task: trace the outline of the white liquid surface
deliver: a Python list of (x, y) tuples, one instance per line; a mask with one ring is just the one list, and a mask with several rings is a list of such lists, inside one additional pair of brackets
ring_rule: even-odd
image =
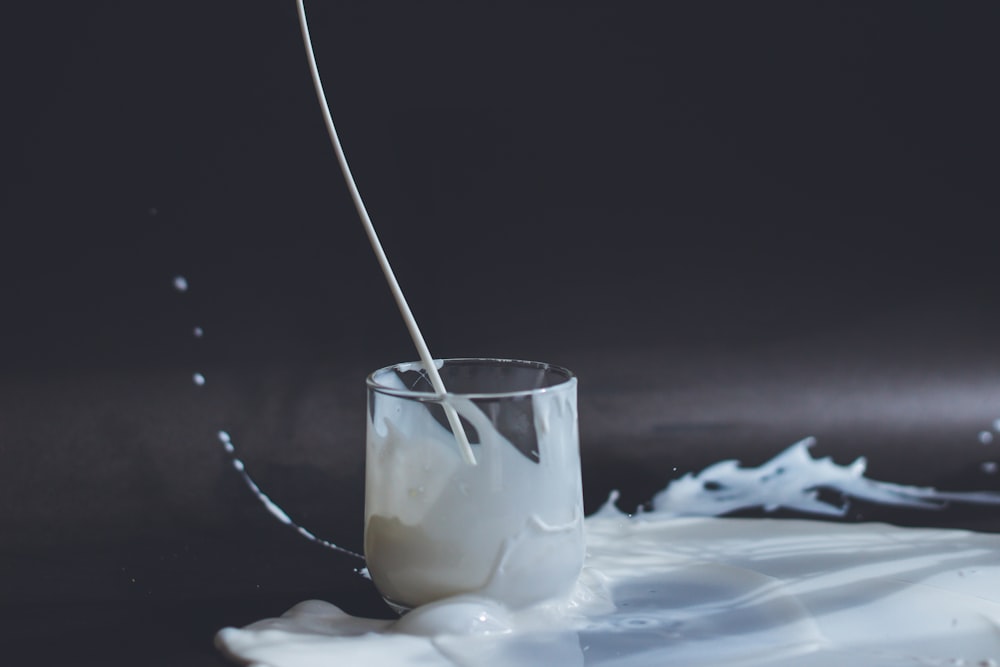
[(953, 530), (900, 528), (881, 524), (845, 524), (797, 520), (729, 519), (700, 516), (747, 506), (788, 507), (837, 514), (843, 509), (820, 502), (811, 491), (818, 485), (879, 502), (929, 508), (948, 502), (998, 503), (1000, 496), (990, 493), (956, 494), (865, 479), (863, 460), (847, 467), (809, 457), (807, 438), (758, 468), (740, 468), (736, 462), (724, 462), (675, 481), (655, 498), (655, 511), (632, 518), (619, 513), (611, 502), (585, 521), (587, 556), (581, 577), (569, 596), (513, 611), (490, 599), (463, 595), (419, 607), (395, 622), (351, 617), (330, 603), (313, 600), (298, 604), (281, 617), (218, 632), (216, 642), (223, 652), (240, 662), (281, 667), (344, 664), (511, 666), (519, 665), (840, 666), (952, 665), (987, 666), (1000, 664), (1000, 536)]

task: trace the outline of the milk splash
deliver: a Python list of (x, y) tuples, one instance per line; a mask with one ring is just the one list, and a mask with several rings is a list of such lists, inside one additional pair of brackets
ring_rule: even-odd
[(304, 667), (317, 664), (480, 665), (495, 667), (530, 665), (718, 665), (839, 666), (851, 660), (867, 666), (926, 665), (995, 665), (1000, 655), (1000, 536), (953, 530), (900, 528), (881, 524), (854, 524), (782, 519), (726, 519), (712, 516), (750, 507), (783, 508), (827, 516), (842, 516), (847, 508), (820, 498), (819, 489), (839, 491), (845, 498), (930, 510), (955, 502), (1000, 504), (1000, 493), (960, 493), (866, 479), (864, 458), (844, 466), (809, 455), (815, 440), (807, 437), (756, 468), (742, 468), (737, 461), (724, 461), (675, 480), (653, 498), (653, 511), (628, 517), (614, 506), (615, 494), (603, 508), (586, 520), (587, 558), (578, 585), (568, 597), (514, 612), (488, 599), (464, 595), (419, 607), (396, 621), (353, 618), (329, 603), (313, 600), (298, 604), (281, 617), (218, 632), (216, 643), (225, 654), (241, 662), (278, 667)]
[[(317, 536), (304, 527), (292, 520), (290, 516), (264, 492), (260, 488), (247, 472), (244, 461), (236, 456), (235, 447), (229, 433), (223, 430), (218, 432), (217, 436), (225, 451), (230, 457), (232, 466), (239, 474), (250, 490), (270, 514), (282, 523), (289, 526), (302, 536), (313, 542), (331, 550), (346, 554), (364, 560), (363, 556)], [(362, 575), (367, 577), (366, 571), (358, 570)]]
[[(741, 468), (738, 460), (727, 460), (716, 463), (697, 474), (689, 473), (674, 481), (654, 496), (652, 503), (655, 512), (665, 516), (716, 516), (744, 509), (760, 507), (769, 512), (780, 508), (821, 515), (843, 517), (848, 511), (850, 498), (881, 504), (921, 509), (942, 509), (950, 503), (1000, 504), (1000, 493), (980, 492), (946, 492), (927, 487), (906, 486), (865, 478), (866, 460), (863, 456), (846, 466), (837, 465), (828, 457), (817, 459), (812, 457), (809, 450), (816, 444), (816, 438), (808, 437), (794, 444), (757, 468)], [(839, 504), (820, 494), (820, 490), (839, 492), (844, 501)]]

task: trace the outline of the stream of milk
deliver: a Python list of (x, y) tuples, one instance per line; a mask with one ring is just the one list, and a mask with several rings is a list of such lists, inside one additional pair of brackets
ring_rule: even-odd
[(576, 587), (564, 597), (514, 611), (486, 597), (459, 596), (421, 606), (393, 622), (352, 617), (328, 602), (313, 600), (298, 604), (281, 617), (219, 631), (215, 642), (225, 654), (241, 663), (288, 667), (339, 664), (500, 666), (545, 665), (601, 665), (840, 666), (852, 661), (865, 666), (930, 665), (1000, 666), (1000, 535), (955, 530), (902, 528), (883, 524), (776, 519), (738, 519), (713, 516), (746, 507), (787, 508), (826, 515), (843, 515), (844, 507), (818, 498), (819, 487), (876, 503), (932, 508), (955, 502), (1000, 504), (1000, 493), (950, 493), (866, 479), (863, 459), (845, 467), (810, 455), (808, 437), (755, 469), (728, 460), (674, 481), (653, 498), (653, 511), (636, 516), (623, 515), (614, 505), (614, 494), (602, 509), (585, 520), (586, 560)]

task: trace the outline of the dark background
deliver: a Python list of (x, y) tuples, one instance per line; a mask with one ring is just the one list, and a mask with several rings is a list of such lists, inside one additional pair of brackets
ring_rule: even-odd
[[(631, 510), (674, 477), (727, 457), (757, 465), (806, 434), (819, 437), (815, 452), (845, 463), (864, 454), (872, 478), (951, 489), (1000, 489), (985, 462), (1000, 460), (1000, 437), (984, 446), (976, 436), (1000, 416), (998, 18), (996, 3), (865, 2), (481, 3), (316, 2), (306, 6), (330, 102), (358, 183), (432, 350), (438, 356), (503, 356), (549, 360), (578, 372), (587, 509), (594, 510), (615, 487)], [(3, 10), (0, 217), (0, 625), (34, 664), (218, 664), (210, 639), (217, 628), (278, 614), (300, 599), (320, 596), (356, 613), (387, 613), (351, 560), (307, 542), (266, 514), (232, 470), (215, 435), (225, 428), (254, 477), (295, 519), (345, 547), (361, 550), (364, 374), (415, 355), (364, 238), (329, 146), (308, 74), (293, 2), (24, 2)], [(909, 514), (855, 503), (853, 517), (1000, 531), (996, 510), (968, 508)], [(171, 287), (177, 274), (190, 281), (184, 294)]]

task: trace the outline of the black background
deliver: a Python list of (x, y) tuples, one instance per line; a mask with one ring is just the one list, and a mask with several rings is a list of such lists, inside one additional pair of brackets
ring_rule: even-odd
[[(580, 377), (581, 435), (588, 511), (618, 487), (629, 510), (678, 475), (730, 456), (757, 465), (801, 437), (817, 435), (816, 453), (844, 463), (864, 454), (874, 478), (953, 489), (998, 489), (997, 478), (980, 467), (1000, 454), (976, 438), (1000, 415), (1000, 366), (997, 33), (1000, 11), (994, 3), (846, 2), (507, 3), (315, 2), (308, 6), (320, 69), (354, 174), (434, 354), (538, 358), (573, 368)], [(310, 544), (265, 514), (230, 467), (215, 434), (225, 428), (260, 484), (300, 522), (345, 547), (361, 549), (364, 377), (369, 370), (415, 356), (354, 213), (328, 143), (306, 66), (293, 4), (284, 2), (25, 2), (3, 10), (0, 259), (0, 613), (6, 634), (38, 664), (217, 664), (210, 640), (216, 628), (279, 613), (299, 599), (321, 596), (357, 613), (386, 614), (351, 560)], [(906, 513), (855, 504), (855, 517), (1000, 530), (993, 510)], [(190, 281), (184, 294), (171, 286), (177, 274)]]

